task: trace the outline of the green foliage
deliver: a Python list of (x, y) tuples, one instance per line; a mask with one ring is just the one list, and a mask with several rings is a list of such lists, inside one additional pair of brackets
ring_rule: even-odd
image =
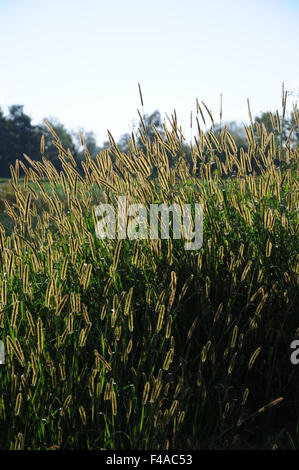
[(36, 127), (32, 126), (30, 117), (23, 112), (23, 106), (19, 105), (14, 105), (9, 107), (9, 114), (7, 119), (0, 108), (0, 177), (9, 177), (10, 173), (9, 166), (15, 162), (16, 158), (20, 158), (23, 152), (31, 154), (33, 158), (38, 158), (40, 136)]

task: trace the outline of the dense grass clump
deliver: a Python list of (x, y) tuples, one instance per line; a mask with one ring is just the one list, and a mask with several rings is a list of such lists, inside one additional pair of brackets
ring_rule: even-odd
[[(166, 140), (157, 133), (154, 143), (140, 130), (146, 152), (141, 151), (132, 137), (128, 154), (121, 153), (110, 134), (111, 150), (104, 150), (92, 161), (87, 149), (82, 168), (78, 168), (70, 152), (63, 148), (53, 132), (63, 170), (59, 173), (44, 157), (42, 163), (27, 159), (28, 166), (16, 160), (11, 179), (12, 198), (5, 202), (6, 217), (11, 220), (10, 234), (0, 223), (0, 337), (6, 348), (6, 364), (0, 367), (0, 449), (255, 449), (298, 449), (299, 402), (298, 397), (298, 367), (290, 362), (290, 343), (298, 337), (298, 149), (275, 144), (274, 137), (263, 129), (256, 141), (252, 124), (247, 130), (248, 152), (238, 148), (225, 127), (218, 139), (212, 132), (199, 135), (192, 150), (192, 163), (181, 154), (182, 138), (174, 118), (170, 130), (165, 128)], [(203, 204), (203, 247), (196, 250), (186, 250), (184, 239), (101, 240), (95, 235), (96, 218), (94, 207), (101, 202), (108, 202), (116, 207), (118, 195), (126, 195), (129, 203), (141, 203), (148, 208), (153, 203)], [(20, 164), (26, 176), (20, 179)]]

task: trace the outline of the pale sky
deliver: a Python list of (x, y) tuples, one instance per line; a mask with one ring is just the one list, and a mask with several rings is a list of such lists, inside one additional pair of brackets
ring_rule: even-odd
[(107, 128), (116, 140), (124, 133), (131, 132), (133, 119), (138, 120), (137, 108), (142, 113), (138, 87), (140, 81), (144, 103), (144, 111), (147, 115), (158, 108), (163, 119), (172, 114), (175, 109), (186, 139), (190, 140), (190, 111), (196, 112), (196, 98), (205, 102), (212, 111), (215, 121), (219, 121), (220, 92), (223, 96), (223, 121), (248, 122), (247, 97), (250, 101), (253, 116), (265, 111), (281, 109), (281, 83), (285, 83), (285, 89), (299, 89), (299, 0), (83, 0), (0, 0), (0, 106), (7, 114), (7, 107), (13, 104), (23, 104), (25, 112), (31, 116), (34, 124), (41, 122), (44, 117), (55, 117), (70, 130), (76, 130), (80, 127), (95, 133), (99, 144), (108, 139)]

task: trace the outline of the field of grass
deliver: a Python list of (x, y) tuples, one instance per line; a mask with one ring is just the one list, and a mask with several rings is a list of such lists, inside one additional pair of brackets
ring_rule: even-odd
[[(166, 130), (166, 142), (157, 134), (156, 142), (151, 144), (141, 130), (147, 149), (145, 154), (139, 152), (132, 138), (128, 155), (121, 153), (111, 137), (112, 150), (102, 152), (94, 162), (87, 152), (82, 175), (65, 149), (59, 150), (64, 169), (60, 174), (48, 163), (27, 162), (25, 178), (20, 179), (18, 160), (12, 172), (11, 191), (3, 181), (7, 203), (1, 195), (3, 222), (0, 226), (0, 338), (5, 344), (6, 364), (0, 366), (0, 449), (191, 449), (299, 449), (298, 365), (292, 365), (290, 343), (299, 336), (298, 313), (298, 149), (276, 147), (272, 135), (262, 130), (257, 142), (252, 124), (247, 130), (249, 149), (238, 157), (235, 142), (224, 127), (219, 140), (212, 134), (200, 135), (192, 151), (192, 165), (180, 154), (181, 138), (174, 120), (171, 129)], [(186, 250), (181, 239), (100, 240), (95, 233), (96, 217), (93, 209), (101, 200), (115, 205), (119, 195), (126, 195), (129, 203), (141, 203), (148, 208), (153, 203), (203, 204), (203, 247), (197, 250)], [(225, 152), (225, 159), (220, 161), (217, 151)], [(170, 166), (166, 151), (174, 155)], [(255, 163), (259, 169), (259, 176), (252, 170)], [(116, 165), (112, 165), (111, 154), (116, 158)]]

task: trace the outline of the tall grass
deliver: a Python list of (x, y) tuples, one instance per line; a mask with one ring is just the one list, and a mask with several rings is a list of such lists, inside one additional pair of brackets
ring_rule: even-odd
[[(170, 130), (165, 127), (166, 141), (155, 129), (156, 139), (152, 145), (142, 128), (139, 133), (146, 147), (145, 154), (139, 151), (132, 135), (128, 154), (121, 153), (110, 134), (111, 151), (105, 150), (92, 160), (87, 150), (81, 173), (68, 149), (63, 149), (53, 131), (63, 169), (60, 173), (44, 158), (40, 163), (26, 158), (26, 164), (17, 161), (12, 171), (13, 200), (4, 203), (13, 227), (11, 234), (0, 224), (0, 336), (6, 347), (6, 364), (0, 367), (0, 448), (6, 449), (179, 449), (298, 448), (298, 370), (290, 361), (290, 342), (298, 336), (298, 149), (275, 146), (272, 133), (263, 132), (262, 138), (255, 140), (253, 123), (246, 129), (249, 149), (247, 153), (239, 149), (224, 126), (219, 139), (212, 133), (198, 135), (192, 147), (192, 163), (181, 152), (183, 138), (173, 117)], [(129, 201), (149, 205), (158, 202), (185, 204), (202, 203), (204, 212), (203, 248), (195, 251), (184, 250), (184, 240), (99, 240), (95, 234), (96, 219), (93, 207), (100, 203), (100, 199), (115, 205), (119, 195), (126, 195)], [(20, 179), (20, 166), (25, 172), (25, 178)]]

